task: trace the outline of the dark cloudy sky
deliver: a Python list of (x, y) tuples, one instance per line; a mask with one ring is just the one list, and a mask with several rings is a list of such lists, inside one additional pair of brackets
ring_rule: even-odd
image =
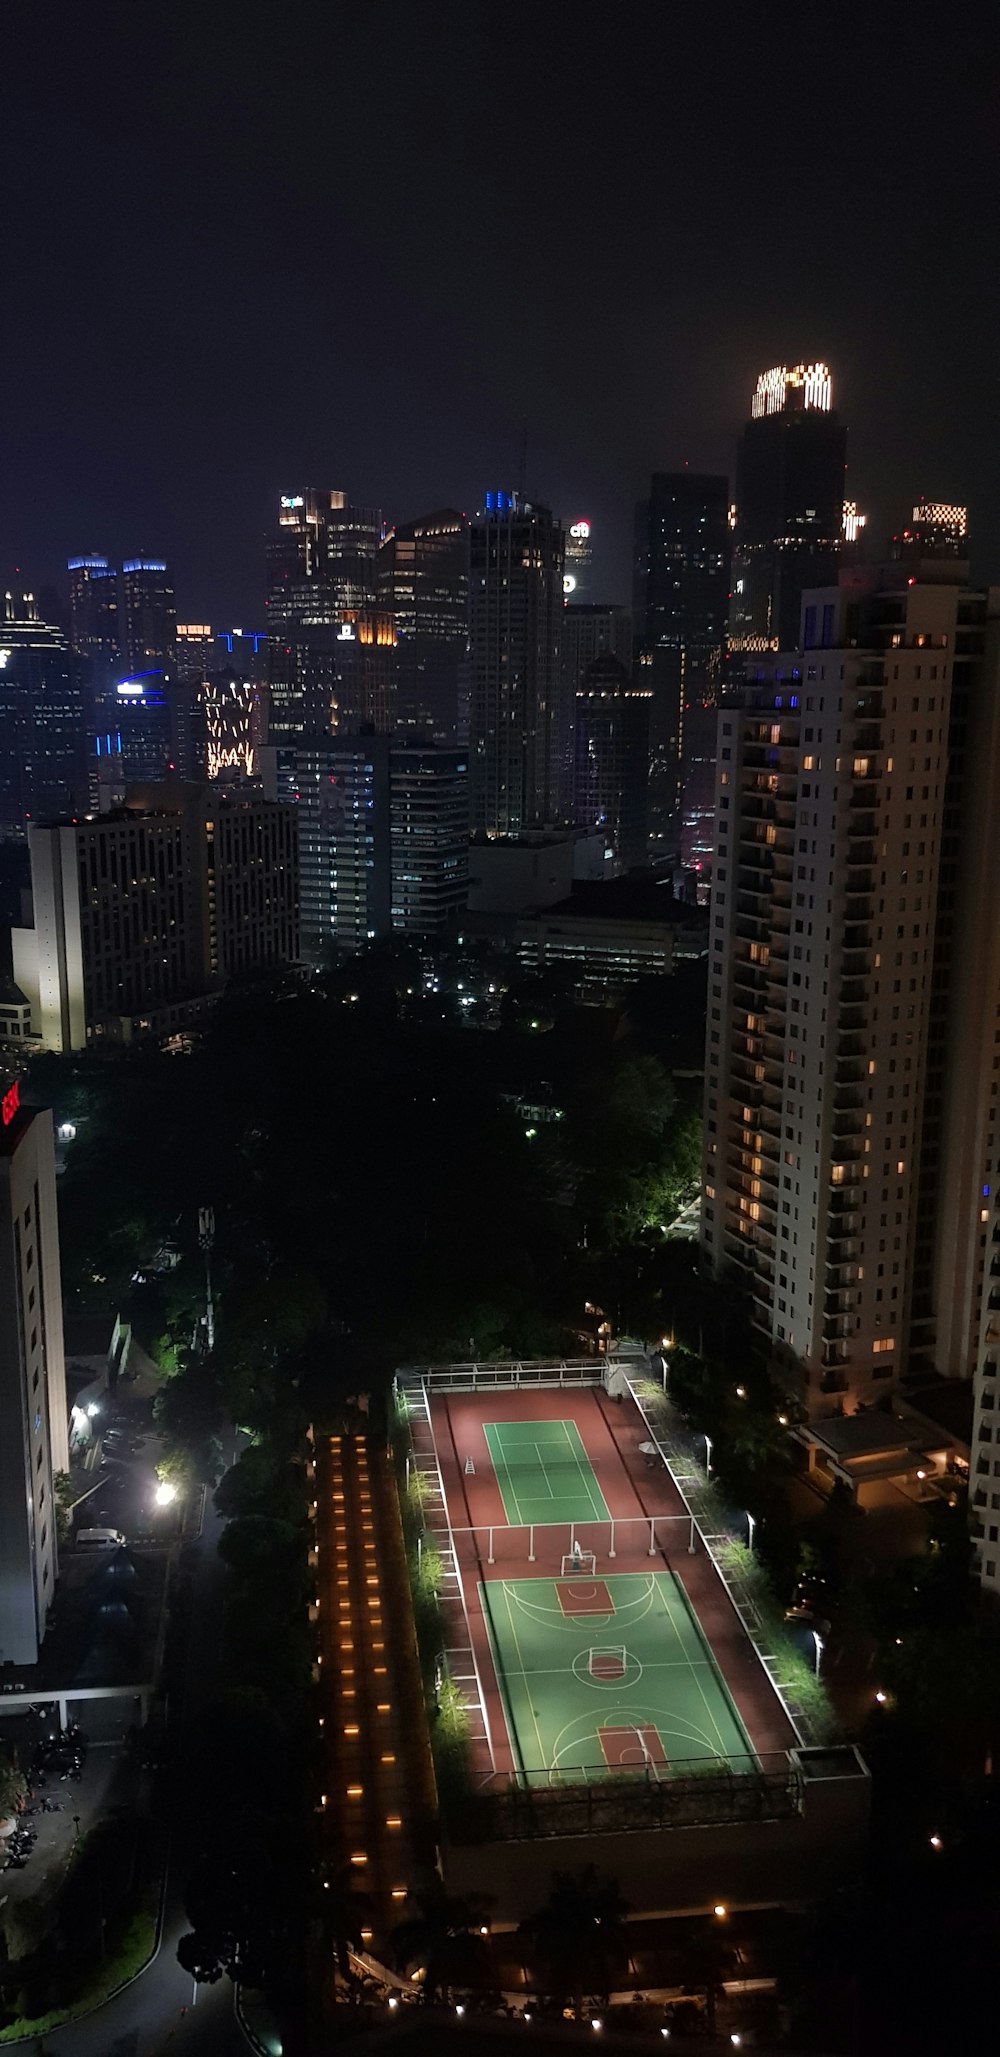
[(724, 4), (446, 0), (4, 0), (0, 28), (2, 322), (0, 329), (0, 563), (42, 583), (77, 549), (164, 551), (175, 565), (182, 618), (261, 619), (261, 536), (278, 491), (333, 484), (402, 518), (447, 502), (474, 509), (486, 484), (515, 482), (527, 419), (527, 487), (567, 516), (591, 516), (603, 588), (627, 598), (631, 503), (650, 469), (679, 463), (732, 472), (734, 441), (759, 367), (825, 355), (849, 429), (850, 485), (882, 531), (917, 493), (969, 502), (983, 570), (1000, 577), (998, 162), (1000, 31), (994, 6)]

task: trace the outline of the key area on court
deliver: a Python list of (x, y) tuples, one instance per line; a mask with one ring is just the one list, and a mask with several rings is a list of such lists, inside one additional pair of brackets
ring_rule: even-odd
[(513, 1758), (525, 1778), (573, 1783), (628, 1773), (660, 1777), (708, 1766), (747, 1770), (756, 1763), (752, 1746), (679, 1580), (667, 1570), (589, 1578), (493, 1580), (480, 1586)]

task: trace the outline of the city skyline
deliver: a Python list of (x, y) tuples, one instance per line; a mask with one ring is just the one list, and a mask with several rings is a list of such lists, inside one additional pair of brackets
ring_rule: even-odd
[[(23, 318), (3, 339), (9, 408), (0, 561), (35, 587), (60, 576), (68, 554), (148, 550), (173, 564), (186, 619), (256, 618), (262, 597), (259, 552), (275, 495), (297, 478), (332, 476), (403, 521), (434, 505), (476, 513), (487, 480), (519, 485), (526, 439), (526, 489), (565, 519), (591, 519), (595, 554), (591, 598), (627, 600), (631, 507), (653, 469), (734, 473), (736, 443), (762, 366), (825, 357), (852, 440), (848, 492), (868, 510), (872, 536), (892, 531), (919, 495), (970, 505), (974, 546), (986, 569), (1000, 546), (1000, 507), (989, 464), (991, 277), (984, 265), (995, 180), (976, 107), (987, 73), (959, 28), (935, 56), (935, 118), (951, 142), (918, 198), (912, 186), (911, 108), (920, 105), (921, 49), (883, 23), (866, 23), (866, 55), (799, 20), (794, 38), (752, 38), (733, 13), (728, 37), (686, 26), (680, 72), (712, 80), (712, 124), (658, 75), (656, 11), (635, 5), (605, 78), (603, 16), (577, 8), (568, 42), (557, 24), (532, 23), (532, 67), (517, 64), (518, 38), (448, 5), (395, 21), (389, 39), (375, 21), (336, 22), (310, 8), (276, 50), (259, 15), (197, 38), (183, 8), (164, 21), (138, 11), (108, 64), (91, 16), (43, 37), (44, 8), (8, 26), (10, 161), (15, 166), (11, 256)], [(539, 242), (523, 227), (532, 190), (552, 164), (563, 186), (557, 233)], [(323, 169), (328, 69), (353, 83), (332, 101), (345, 179), (331, 184)], [(578, 261), (582, 236), (613, 251), (621, 290), (600, 294)], [(755, 91), (783, 106), (782, 130), (739, 146)], [(421, 214), (397, 203), (413, 161), (425, 167)], [(92, 114), (113, 74), (116, 120), (107, 131)], [(99, 245), (75, 233), (80, 213), (113, 225)], [(653, 215), (632, 201), (642, 191), (672, 194)], [(878, 85), (886, 60), (898, 87), (887, 107)], [(312, 344), (303, 354), (298, 311), (309, 310)], [(372, 120), (380, 139), (376, 170), (367, 143)], [(447, 76), (437, 62), (441, 34), (449, 40)], [(812, 148), (825, 125), (837, 148)], [(429, 245), (421, 215), (442, 225)]]

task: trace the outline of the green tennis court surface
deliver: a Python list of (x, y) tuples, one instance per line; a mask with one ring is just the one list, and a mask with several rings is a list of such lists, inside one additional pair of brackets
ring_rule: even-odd
[(735, 1771), (756, 1766), (752, 1747), (678, 1578), (669, 1572), (592, 1579), (492, 1581), (479, 1587), (482, 1607), (488, 1625), (515, 1765), (524, 1773), (570, 1782), (635, 1772), (663, 1777), (695, 1768), (698, 1760), (725, 1761)]
[(509, 1524), (517, 1526), (545, 1523), (610, 1520), (610, 1515), (576, 1425), (572, 1420), (484, 1423), (484, 1432)]

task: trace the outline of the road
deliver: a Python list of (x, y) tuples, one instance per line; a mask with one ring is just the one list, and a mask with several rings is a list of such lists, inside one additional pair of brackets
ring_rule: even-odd
[[(161, 1943), (154, 1962), (122, 1993), (89, 2016), (46, 2035), (43, 2047), (55, 2057), (196, 2057), (246, 2057), (248, 2045), (235, 2017), (233, 1985), (225, 1978), (215, 1986), (197, 1988), (176, 1961), (176, 1943), (189, 1926), (182, 1905), (183, 1888), (201, 1853), (200, 1815), (211, 1796), (191, 1794), (188, 1806), (178, 1781), (169, 1858)], [(220, 1633), (222, 1570), (215, 1553), (221, 1525), (208, 1498), (201, 1539), (187, 1546), (185, 1565), (193, 1576), (193, 1601), (183, 1700), (171, 1746), (180, 1753), (186, 1727), (199, 1704), (215, 1690)]]

